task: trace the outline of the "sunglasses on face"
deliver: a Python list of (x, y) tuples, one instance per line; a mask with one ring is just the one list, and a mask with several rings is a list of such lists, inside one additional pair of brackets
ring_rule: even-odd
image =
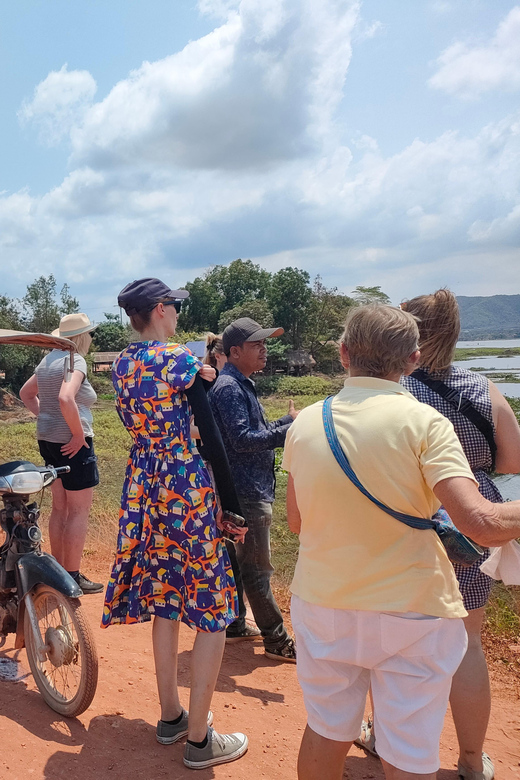
[(162, 301), (163, 306), (174, 306), (177, 313), (179, 314), (181, 310), (182, 302), (183, 301), (179, 300), (169, 299), (171, 300)]

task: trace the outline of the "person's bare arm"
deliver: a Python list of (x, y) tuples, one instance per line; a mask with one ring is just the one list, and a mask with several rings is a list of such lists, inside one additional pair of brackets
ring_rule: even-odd
[(38, 416), (40, 411), (40, 406), (38, 394), (38, 386), (36, 374), (33, 374), (22, 387), (19, 394), (22, 401), (26, 407), (30, 411), (35, 415)]
[(301, 529), (301, 518), (296, 499), (296, 496), (294, 486), (294, 481), (290, 473), (288, 476), (287, 495), (286, 503), (287, 513), (287, 520), (290, 531), (296, 534), (299, 534)]
[(59, 394), (59, 399), (60, 409), (67, 424), (71, 432), (72, 436), (68, 443), (61, 447), (61, 452), (71, 458), (83, 447), (88, 447), (85, 437), (76, 400), (77, 393), (84, 379), (83, 371), (75, 370), (68, 382), (63, 381)]
[(501, 503), (493, 503), (484, 498), (479, 492), (477, 485), (471, 479), (464, 477), (452, 477), (440, 481), (434, 488), (434, 492), (450, 516), (453, 522), (458, 529), (478, 544), (488, 547), (501, 545), (520, 536), (520, 501)]
[(520, 429), (514, 413), (507, 401), (495, 384), (490, 381), (489, 386), (492, 408), (493, 421), (495, 425), (495, 441), (497, 446), (495, 470), (500, 473), (520, 473)]

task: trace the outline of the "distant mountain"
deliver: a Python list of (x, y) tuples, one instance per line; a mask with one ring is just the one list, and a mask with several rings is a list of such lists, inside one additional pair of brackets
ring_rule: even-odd
[(459, 305), (461, 317), (461, 339), (483, 339), (520, 338), (520, 294), (515, 295), (473, 296), (458, 296), (457, 300)]

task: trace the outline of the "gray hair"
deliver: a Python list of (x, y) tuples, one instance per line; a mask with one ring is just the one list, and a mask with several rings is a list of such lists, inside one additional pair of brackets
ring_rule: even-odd
[(396, 372), (403, 372), (411, 355), (417, 348), (419, 332), (415, 317), (408, 313), (397, 308), (383, 304), (370, 304), (354, 308), (348, 315), (341, 341), (348, 350), (351, 366), (362, 372), (363, 376), (383, 377)]

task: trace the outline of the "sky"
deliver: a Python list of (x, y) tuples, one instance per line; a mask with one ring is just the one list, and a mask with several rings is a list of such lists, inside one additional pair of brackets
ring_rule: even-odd
[(20, 298), (36, 276), (54, 274), (60, 288), (65, 282), (95, 322), (114, 309), (118, 291), (131, 279), (155, 275), (179, 288), (213, 265), (249, 258), (271, 271), (293, 265), (348, 294), (358, 285), (380, 285), (394, 302), (447, 285), (460, 296), (520, 293), (520, 6), (504, 0), (241, 0), (18, 0), (15, 4), (3, 0), (0, 11), (0, 294)]

